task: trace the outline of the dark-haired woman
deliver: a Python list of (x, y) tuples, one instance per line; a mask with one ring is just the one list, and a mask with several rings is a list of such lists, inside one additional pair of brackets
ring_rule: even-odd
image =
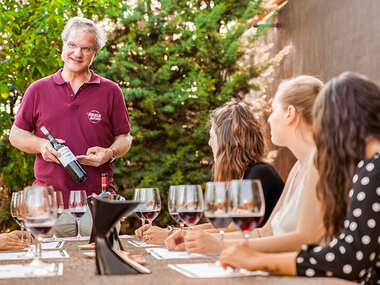
[(250, 270), (255, 270), (259, 269), (280, 275), (296, 275), (336, 277), (371, 284), (379, 284), (380, 274), (380, 214), (380, 87), (363, 76), (352, 73), (344, 73), (328, 82), (319, 95), (314, 106), (313, 115), (314, 119), (313, 128), (314, 138), (317, 146), (316, 165), (319, 171), (319, 178), (317, 186), (317, 193), (322, 205), (323, 222), (326, 229), (324, 243), (320, 245), (303, 246), (301, 251), (278, 254), (261, 253), (243, 244), (235, 245), (223, 251), (220, 257), (220, 261), (224, 266), (241, 267)]

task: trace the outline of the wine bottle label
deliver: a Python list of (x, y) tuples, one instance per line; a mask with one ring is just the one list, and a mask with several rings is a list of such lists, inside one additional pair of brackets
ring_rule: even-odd
[(71, 151), (67, 146), (65, 146), (61, 148), (57, 151), (62, 155), (58, 158), (62, 165), (65, 167), (71, 162), (76, 160), (76, 158)]

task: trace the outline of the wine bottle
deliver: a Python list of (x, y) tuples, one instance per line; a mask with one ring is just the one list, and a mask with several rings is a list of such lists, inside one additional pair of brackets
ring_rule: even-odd
[(40, 129), (43, 132), (54, 148), (54, 149), (60, 153), (60, 157), (58, 159), (72, 179), (73, 179), (76, 184), (80, 184), (84, 182), (88, 177), (87, 173), (80, 164), (77, 159), (68, 147), (64, 145), (57, 142), (56, 140), (48, 131), (43, 125)]
[(102, 173), (101, 180), (101, 194), (100, 192), (99, 197), (104, 197), (102, 198), (112, 195), (108, 190), (108, 174), (106, 173)]

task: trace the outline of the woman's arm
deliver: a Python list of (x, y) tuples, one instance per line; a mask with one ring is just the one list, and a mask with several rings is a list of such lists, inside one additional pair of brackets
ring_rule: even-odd
[(324, 229), (322, 219), (320, 202), (318, 200), (316, 192), (316, 185), (318, 178), (318, 173), (314, 166), (312, 159), (308, 163), (307, 177), (306, 177), (304, 193), (300, 215), (298, 222), (296, 231), (286, 234), (278, 236), (274, 236), (252, 239), (250, 241), (250, 246), (257, 250), (265, 252), (281, 252), (296, 251), (300, 249), (302, 244), (319, 243), (324, 233)]
[(224, 268), (228, 267), (237, 268), (243, 268), (252, 271), (256, 270), (260, 270), (268, 272), (274, 275), (296, 275), (296, 262), (297, 252), (280, 253), (275, 254), (263, 253), (256, 251), (248, 246), (244, 243), (240, 243), (230, 247), (224, 250), (221, 254), (219, 258), (220, 263)]

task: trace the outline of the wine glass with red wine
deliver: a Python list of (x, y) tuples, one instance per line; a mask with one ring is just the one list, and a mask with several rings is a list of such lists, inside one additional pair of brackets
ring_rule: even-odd
[(211, 223), (219, 231), (221, 238), (221, 246), (223, 249), (224, 233), (231, 222), (231, 219), (228, 212), (228, 192), (229, 182), (208, 182), (206, 185), (206, 189), (204, 198), (205, 202), (205, 210), (204, 212), (206, 217)]
[(250, 236), (250, 232), (260, 224), (265, 212), (265, 202), (262, 188), (261, 181), (256, 179), (257, 180), (232, 180), (230, 184), (229, 201), (229, 214), (236, 228), (242, 232), (247, 244)]
[[(57, 220), (60, 217), (63, 212), (64, 208), (63, 198), (62, 193), (61, 191), (54, 191), (54, 199), (56, 203), (57, 207)], [(54, 240), (58, 240), (56, 236), (55, 231), (54, 234), (52, 238)]]
[(153, 220), (157, 217), (161, 209), (161, 200), (159, 190), (158, 188), (140, 188), (140, 201), (144, 203), (140, 206), (140, 212), (145, 219), (149, 222), (149, 227), (153, 226), (152, 225)]
[(169, 189), (168, 206), (168, 210), (171, 216), (175, 221), (175, 222), (179, 224), (182, 231), (184, 224), (178, 213), (177, 198), (179, 194), (180, 189), (180, 186), (170, 186)]
[(179, 194), (177, 198), (178, 204), (178, 213), (180, 217), (187, 226), (192, 230), (192, 227), (198, 223), (201, 218), (203, 214), (204, 209), (204, 205), (202, 189), (200, 185), (179, 185)]
[(53, 188), (50, 186), (33, 186), (31, 187), (27, 187), (24, 191), (24, 196), (25, 194), (22, 210), (22, 215), (25, 226), (31, 230), (37, 238), (37, 246), (38, 252), (31, 264), (31, 265), (37, 269), (33, 271), (33, 275), (38, 276), (46, 274), (46, 269), (45, 265), (41, 260), (41, 243), (42, 239), (51, 229), (55, 225), (57, 208), (53, 196)]
[(72, 215), (73, 215), (77, 222), (77, 224), (78, 232), (76, 237), (80, 240), (81, 239), (80, 230), (80, 220), (86, 212), (87, 210), (87, 196), (85, 190), (71, 190), (70, 192), (69, 205), (70, 211)]

